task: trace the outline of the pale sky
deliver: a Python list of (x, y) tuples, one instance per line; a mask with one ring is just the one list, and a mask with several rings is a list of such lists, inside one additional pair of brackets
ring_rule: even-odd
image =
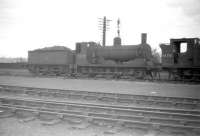
[(170, 38), (195, 37), (200, 37), (200, 0), (0, 0), (0, 57), (27, 57), (28, 53), (27, 52), (34, 49), (57, 45), (64, 46), (74, 49), (76, 42), (89, 41), (102, 42), (101, 32), (98, 27), (98, 18), (105, 16), (113, 21), (110, 24), (110, 29), (107, 33), (107, 45), (113, 45), (113, 39), (117, 34), (117, 19), (120, 18), (121, 22), (121, 32), (122, 44), (128, 45), (139, 44), (141, 39), (140, 38), (141, 33), (148, 33), (148, 42), (152, 48), (159, 48), (159, 43), (168, 43)]

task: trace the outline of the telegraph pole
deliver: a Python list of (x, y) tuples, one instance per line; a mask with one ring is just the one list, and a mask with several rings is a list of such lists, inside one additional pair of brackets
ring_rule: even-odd
[(102, 43), (104, 47), (106, 43), (106, 17), (104, 15), (103, 22), (103, 36)]
[(102, 38), (102, 45), (105, 46), (106, 44), (106, 31), (109, 30), (109, 23), (111, 20), (106, 19), (106, 16), (103, 17), (105, 18), (98, 18), (102, 20), (99, 21), (100, 25), (99, 23), (100, 30), (102, 30), (102, 35), (103, 33)]

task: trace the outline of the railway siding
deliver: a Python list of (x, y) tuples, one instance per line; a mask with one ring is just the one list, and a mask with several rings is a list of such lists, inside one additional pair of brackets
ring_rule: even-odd
[[(135, 125), (138, 127), (141, 125), (148, 128), (153, 126), (157, 126), (165, 128), (177, 129), (187, 130), (191, 131), (195, 129), (195, 131), (200, 129), (200, 121), (198, 116), (196, 116), (196, 119), (174, 119), (170, 118), (173, 116), (158, 117), (154, 117), (144, 116), (144, 114), (141, 114), (142, 112), (138, 115), (126, 115), (121, 113), (120, 115), (115, 114), (115, 110), (111, 109), (112, 113), (100, 113), (97, 111), (87, 112), (73, 109), (66, 106), (66, 103), (62, 106), (55, 102), (51, 103), (43, 101), (39, 100), (41, 101), (22, 99), (20, 100), (8, 98), (2, 98), (1, 101), (1, 108), (7, 109), (6, 108), (13, 110), (11, 111), (16, 113), (15, 114), (20, 111), (27, 111), (37, 113), (37, 116), (44, 114), (56, 115), (58, 117), (57, 115), (60, 115), (59, 117), (70, 116), (73, 117), (83, 118), (85, 119), (90, 118), (90, 122), (92, 120), (106, 121), (110, 122), (114, 121), (115, 123), (117, 122), (124, 126), (125, 125)], [(50, 104), (57, 105), (58, 105), (58, 107), (53, 109), (52, 108), (48, 108), (48, 105), (52, 105)], [(32, 103), (32, 106), (30, 106), (30, 103)], [(27, 106), (25, 105), (28, 104)]]
[[(159, 96), (153, 96), (128, 94), (112, 93), (95, 92), (72, 90), (54, 89), (42, 88), (26, 87), (16, 86), (0, 85), (0, 107), (1, 111), (0, 117), (19, 116), (24, 122), (33, 120), (34, 119), (38, 119), (42, 121), (42, 124), (51, 125), (59, 123), (61, 121), (67, 120), (71, 122), (75, 122), (76, 124), (85, 123), (93, 124), (116, 127), (116, 125), (121, 128), (136, 128), (151, 129), (159, 131), (162, 130), (170, 130), (170, 132), (181, 132), (185, 133), (190, 132), (200, 134), (200, 115), (199, 117), (200, 109), (199, 107), (200, 99), (194, 98), (167, 97)], [(32, 116), (26, 114), (28, 113)]]
[[(172, 86), (171, 84), (167, 85), (170, 89), (175, 88), (174, 92), (165, 92), (157, 89), (161, 89), (163, 85), (159, 86), (158, 84), (150, 83), (145, 84), (143, 83), (137, 82), (130, 84), (132, 82), (122, 82), (104, 81), (100, 82), (87, 80), (66, 80), (60, 79), (28, 78), (23, 78), (24, 82), (20, 81), (22, 78), (18, 81), (10, 77), (11, 81), (7, 81), (0, 78), (0, 118), (16, 117), (23, 122), (27, 122), (35, 120), (39, 120), (44, 125), (54, 125), (64, 121), (70, 122), (70, 124), (76, 124), (80, 125), (84, 124), (82, 130), (89, 125), (105, 126), (108, 128), (114, 128), (118, 129), (129, 128), (143, 129), (147, 130), (163, 131), (173, 133), (195, 133), (196, 135), (200, 135), (200, 101), (197, 90), (198, 86), (193, 86), (192, 95), (187, 95), (191, 90), (177, 90), (177, 86), (181, 88), (187, 86), (178, 85)], [(102, 86), (104, 83), (114, 89), (121, 85), (125, 87), (127, 84), (127, 89), (119, 91), (122, 87), (117, 90), (107, 91), (106, 87), (94, 89), (96, 88), (94, 86), (98, 87)], [(55, 88), (49, 82), (49, 86), (41, 85), (42, 81), (48, 82), (49, 80), (56, 81), (55, 84), (60, 81), (59, 85), (65, 85)], [(82, 84), (91, 84), (95, 85), (88, 90), (85, 88), (81, 89)], [(71, 83), (76, 84), (81, 86), (74, 88), (73, 85), (68, 87)], [(137, 88), (133, 88), (132, 92), (128, 93), (133, 86)], [(151, 90), (144, 90), (145, 86), (149, 88)], [(39, 86), (37, 86), (39, 80), (41, 82)], [(191, 97), (196, 93), (197, 93), (196, 97)], [(178, 94), (173, 96), (174, 93), (178, 93)], [(112, 132), (117, 134), (117, 131)], [(138, 91), (143, 90), (142, 93)], [(32, 83), (29, 81), (35, 81)], [(181, 96), (177, 95), (182, 94)]]
[(3, 86), (2, 84), (0, 91), (5, 93), (8, 94), (21, 94), (29, 96), (42, 97), (55, 97), (67, 100), (89, 101), (90, 101), (102, 103), (107, 103), (116, 105), (129, 106), (140, 106), (157, 107), (184, 109), (200, 109), (200, 100), (198, 99), (187, 98), (167, 97), (155, 96), (135, 95), (121, 94), (115, 93), (89, 92), (85, 91), (67, 90), (52, 89), (34, 88), (27, 87), (11, 86)]

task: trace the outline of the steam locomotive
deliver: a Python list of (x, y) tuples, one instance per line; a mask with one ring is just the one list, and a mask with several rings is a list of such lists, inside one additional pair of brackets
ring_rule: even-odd
[(169, 74), (169, 78), (176, 79), (187, 79), (195, 81), (199, 81), (200, 77), (200, 39), (198, 38), (183, 38), (179, 39), (170, 39), (170, 44), (160, 44), (160, 45), (162, 52), (162, 68), (163, 70), (168, 72)]
[[(93, 42), (82, 42), (76, 43), (76, 49), (74, 50), (64, 47), (57, 46), (53, 47), (34, 50), (28, 52), (28, 70), (37, 75), (51, 75), (80, 76), (100, 77), (123, 78), (144, 78), (149, 75), (152, 78), (156, 76), (159, 71), (164, 71), (168, 72), (169, 78), (178, 79), (176, 78), (186, 79), (199, 79), (200, 75), (200, 55), (199, 57), (200, 49), (200, 40), (197, 38), (193, 38), (171, 39), (169, 44), (161, 44), (160, 46), (162, 50), (162, 64), (157, 61), (152, 54), (151, 47), (147, 42), (147, 34), (143, 33), (141, 36), (141, 43), (137, 45), (121, 45), (121, 37), (115, 37), (113, 42), (113, 46), (101, 46), (100, 44)], [(181, 43), (186, 43), (187, 50), (185, 52), (181, 52)]]
[(147, 62), (151, 60), (152, 56), (151, 49), (150, 45), (146, 43), (147, 34), (142, 34), (142, 40), (140, 44), (136, 45), (121, 45), (121, 37), (115, 37), (113, 46), (102, 46), (94, 42), (84, 42), (76, 43), (76, 49), (73, 51), (65, 47), (55, 47), (39, 49), (32, 51), (28, 51), (28, 61), (29, 67), (28, 67), (30, 71), (36, 74), (45, 74), (43, 75), (52, 74), (60, 75), (65, 74), (70, 74), (74, 73), (78, 75), (91, 75), (95, 76), (100, 75), (110, 75), (112, 76), (121, 74), (121, 76), (126, 76), (144, 72), (146, 68)]

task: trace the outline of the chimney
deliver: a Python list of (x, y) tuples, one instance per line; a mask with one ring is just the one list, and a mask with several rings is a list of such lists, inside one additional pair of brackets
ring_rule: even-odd
[(147, 33), (142, 33), (141, 36), (141, 44), (146, 44), (147, 42)]

